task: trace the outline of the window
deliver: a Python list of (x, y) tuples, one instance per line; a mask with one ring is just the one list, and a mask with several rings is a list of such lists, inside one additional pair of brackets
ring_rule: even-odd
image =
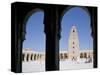
[(72, 31), (75, 32), (75, 30)]

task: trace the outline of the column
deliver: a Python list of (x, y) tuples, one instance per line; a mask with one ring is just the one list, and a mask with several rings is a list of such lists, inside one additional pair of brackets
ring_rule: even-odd
[(46, 61), (45, 65), (46, 67), (46, 71), (60, 70), (59, 69), (59, 35), (58, 30), (59, 32), (58, 27), (59, 29), (58, 24), (58, 14), (57, 7), (55, 6), (50, 6), (52, 7), (48, 7), (46, 10), (46, 13), (44, 17), (45, 30), (46, 38)]

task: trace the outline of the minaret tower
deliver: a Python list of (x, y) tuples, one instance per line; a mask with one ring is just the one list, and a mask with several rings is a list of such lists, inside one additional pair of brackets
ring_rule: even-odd
[(68, 57), (69, 59), (77, 61), (79, 58), (79, 43), (78, 34), (77, 30), (75, 26), (72, 26), (70, 34), (68, 41)]

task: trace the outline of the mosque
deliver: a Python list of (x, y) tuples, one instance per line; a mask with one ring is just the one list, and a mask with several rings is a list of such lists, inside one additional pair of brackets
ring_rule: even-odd
[[(86, 59), (87, 61), (85, 62), (92, 62), (93, 60), (93, 50), (80, 50), (79, 43), (78, 34), (76, 26), (72, 26), (70, 34), (68, 41), (68, 50), (64, 51), (60, 51), (59, 55), (59, 59), (62, 61), (70, 60), (75, 61), (77, 61), (81, 59)], [(31, 61), (41, 61), (45, 60), (45, 53), (43, 52), (37, 52), (31, 49), (23, 49), (22, 58), (22, 60), (26, 62)]]

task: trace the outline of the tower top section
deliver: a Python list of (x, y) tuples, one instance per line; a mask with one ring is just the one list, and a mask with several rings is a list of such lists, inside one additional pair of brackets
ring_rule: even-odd
[(69, 43), (73, 42), (74, 40), (78, 45), (79, 43), (78, 34), (76, 26), (72, 26), (69, 38)]
[(76, 26), (72, 26), (71, 31), (72, 33), (75, 32), (77, 33), (77, 29)]
[(72, 27), (73, 29), (77, 27), (75, 26), (74, 24)]

